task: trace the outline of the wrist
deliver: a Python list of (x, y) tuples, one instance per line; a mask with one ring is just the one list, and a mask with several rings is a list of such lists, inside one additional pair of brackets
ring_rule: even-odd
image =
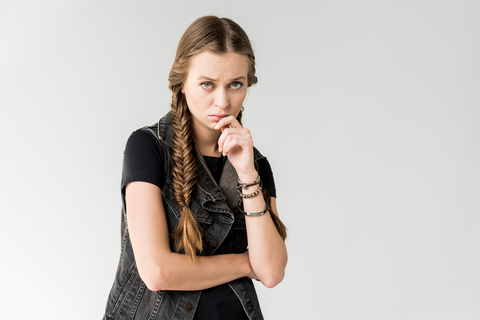
[(243, 276), (245, 276), (249, 278), (254, 278), (255, 276), (253, 269), (250, 262), (248, 251), (242, 254), (243, 260), (242, 268), (243, 270)]
[(247, 173), (245, 174), (237, 173), (239, 180), (243, 183), (250, 183), (254, 182), (257, 178), (258, 176), (258, 172), (255, 170), (254, 170)]

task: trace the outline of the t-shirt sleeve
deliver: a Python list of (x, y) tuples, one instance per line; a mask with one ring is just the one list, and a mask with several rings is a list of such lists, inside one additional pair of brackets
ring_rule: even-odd
[(263, 184), (263, 186), (268, 192), (271, 197), (276, 197), (276, 191), (274, 179), (272, 170), (267, 158), (262, 158), (258, 160), (257, 161), (259, 169), (259, 174)]
[(164, 158), (163, 151), (157, 139), (150, 132), (140, 129), (131, 134), (127, 142), (124, 153), (123, 167), (121, 188), (124, 195), (125, 195), (125, 188), (130, 182), (139, 181), (151, 183), (161, 188), (163, 187), (165, 178), (163, 166)]

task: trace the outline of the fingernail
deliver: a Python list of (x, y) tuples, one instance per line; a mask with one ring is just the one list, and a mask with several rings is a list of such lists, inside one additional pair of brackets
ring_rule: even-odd
[(222, 156), (226, 156), (226, 154), (224, 150), (222, 154), (224, 155)]
[(218, 129), (218, 124), (213, 128)]

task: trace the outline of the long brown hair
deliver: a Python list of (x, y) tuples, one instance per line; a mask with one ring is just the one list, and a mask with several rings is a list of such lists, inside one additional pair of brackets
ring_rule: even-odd
[[(180, 219), (176, 231), (170, 235), (175, 238), (175, 249), (179, 252), (184, 252), (195, 261), (197, 251), (201, 252), (203, 248), (201, 231), (189, 206), (191, 201), (192, 193), (198, 177), (198, 165), (194, 155), (193, 138), (191, 130), (192, 116), (189, 110), (185, 97), (181, 92), (181, 88), (186, 78), (191, 58), (202, 52), (207, 51), (217, 54), (223, 54), (233, 52), (247, 56), (249, 67), (247, 79), (248, 88), (258, 82), (255, 73), (255, 57), (249, 40), (245, 32), (238, 24), (227, 18), (220, 18), (213, 16), (205, 16), (194, 21), (184, 33), (178, 45), (174, 63), (169, 74), (169, 88), (172, 92), (172, 124), (174, 132), (172, 147), (172, 156), (174, 164), (173, 171), (173, 186), (175, 199), (180, 212)], [(283, 239), (286, 239), (286, 228), (277, 216), (271, 211), (273, 221)], [(236, 118), (241, 123), (242, 110)], [(265, 196), (268, 202), (270, 198), (267, 193)]]

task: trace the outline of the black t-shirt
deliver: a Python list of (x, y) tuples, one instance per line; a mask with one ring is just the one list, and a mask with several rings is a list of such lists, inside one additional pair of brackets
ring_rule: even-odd
[[(124, 154), (124, 159), (122, 179), (122, 192), (125, 196), (125, 188), (130, 182), (137, 181), (149, 182), (157, 186), (162, 189), (165, 181), (163, 166), (164, 153), (158, 141), (151, 133), (141, 129), (132, 133), (127, 142)], [(203, 290), (193, 320), (231, 319), (229, 320), (249, 320), (240, 301), (228, 284), (223, 284), (215, 287)], [(262, 180), (263, 186), (272, 197), (276, 197), (276, 193), (272, 170), (266, 158), (258, 159), (259, 174)], [(219, 183), (225, 161), (225, 157), (214, 157), (204, 156), (205, 161), (216, 182)]]
[[(146, 130), (140, 129), (132, 133), (127, 142), (124, 154), (124, 158), (122, 180), (122, 193), (124, 194), (126, 185), (131, 182), (136, 181), (140, 181), (152, 183), (162, 189), (164, 184), (163, 151), (156, 137)], [(269, 163), (266, 158), (262, 158), (257, 161), (259, 169), (259, 174), (262, 180), (263, 188), (266, 188), (270, 196), (276, 197), (276, 190), (272, 171)], [(220, 178), (223, 168), (224, 158), (220, 158), (203, 156), (211, 172), (215, 179)]]

